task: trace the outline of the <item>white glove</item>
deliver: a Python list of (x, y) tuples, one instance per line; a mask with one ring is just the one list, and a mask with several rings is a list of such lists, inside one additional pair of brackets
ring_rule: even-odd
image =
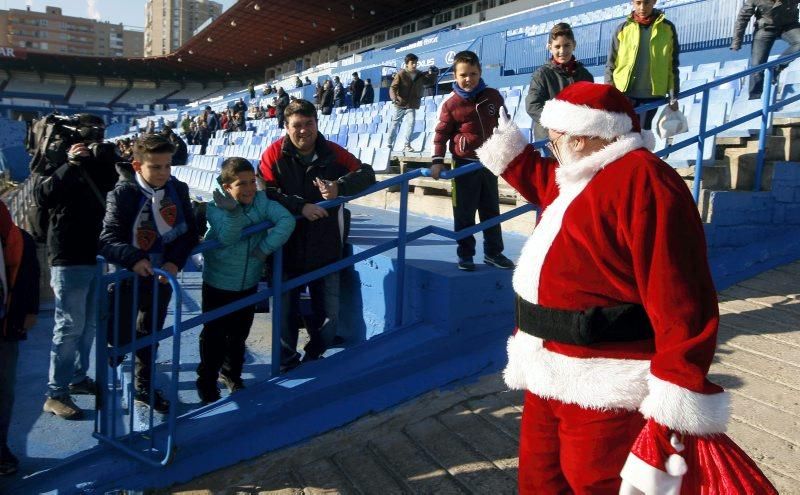
[(505, 130), (509, 125), (512, 121), (503, 105), (500, 109), (498, 124), (498, 130)]
[(520, 131), (518, 126), (508, 115), (504, 107), (501, 107), (498, 121), (498, 125), (494, 132), (476, 152), (478, 158), (483, 165), (495, 175), (501, 175), (512, 160), (517, 156), (522, 153), (529, 142)]

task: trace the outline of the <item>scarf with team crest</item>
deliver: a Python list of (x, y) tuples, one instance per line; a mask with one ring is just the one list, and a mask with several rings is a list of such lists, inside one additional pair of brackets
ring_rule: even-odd
[(140, 174), (136, 173), (135, 178), (143, 197), (139, 206), (139, 211), (133, 224), (133, 245), (147, 252), (150, 256), (151, 261), (156, 266), (160, 266), (160, 256), (163, 252), (164, 245), (169, 243), (188, 230), (180, 200), (171, 180), (162, 188), (154, 189), (142, 178)]

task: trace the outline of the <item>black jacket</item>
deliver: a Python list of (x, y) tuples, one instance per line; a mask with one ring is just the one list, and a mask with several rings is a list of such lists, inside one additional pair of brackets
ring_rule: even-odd
[(96, 264), (97, 243), (101, 230), (106, 206), (89, 185), (81, 170), (92, 180), (103, 198), (113, 189), (118, 177), (113, 163), (101, 163), (91, 158), (83, 159), (80, 165), (64, 164), (58, 167), (53, 174), (43, 181), (34, 191), (35, 198), (39, 206), (49, 210), (49, 226), (47, 235), (48, 263), (52, 266), (92, 265)]
[(365, 87), (365, 82), (361, 79), (356, 79), (354, 78), (349, 85), (349, 89), (352, 95), (353, 101), (355, 103), (360, 103), (362, 95), (364, 91)]
[[(107, 209), (99, 242), (99, 252), (109, 262), (118, 264), (130, 270), (139, 260), (149, 259), (148, 252), (133, 246), (133, 226), (138, 214), (142, 194), (133, 176), (133, 171), (130, 164), (124, 163), (118, 165), (120, 177), (113, 191), (107, 195)], [(166, 245), (163, 252), (163, 263), (170, 262), (182, 270), (192, 250), (198, 244), (199, 239), (190, 201), (188, 186), (173, 177), (170, 178), (176, 190), (188, 230)]]
[(745, 0), (736, 20), (731, 48), (740, 49), (746, 28), (752, 16), (756, 17), (755, 29), (773, 29), (781, 32), (798, 26), (798, 5), (800, 0)]
[(186, 165), (188, 161), (188, 150), (186, 142), (175, 133), (171, 133), (168, 137), (169, 141), (175, 146), (176, 150), (172, 158), (172, 165)]
[(332, 113), (333, 101), (333, 89), (328, 89), (322, 91), (320, 106), (321, 113), (324, 115), (329, 115)]
[(363, 104), (370, 104), (374, 102), (374, 89), (372, 84), (367, 84), (364, 88), (363, 94), (360, 101)]
[(549, 62), (541, 66), (532, 74), (529, 91), (526, 97), (526, 110), (535, 124), (534, 133), (535, 139), (542, 139), (547, 137), (547, 133), (539, 123), (545, 102), (553, 98), (567, 86), (577, 81), (584, 81), (593, 82), (593, 77), (581, 63), (577, 62), (574, 73), (570, 75), (562, 68)]
[[(265, 182), (265, 190), (269, 198), (279, 202), (294, 215), (300, 215), (305, 204), (319, 202), (323, 200), (318, 188), (313, 182), (318, 178), (337, 182), (340, 196), (354, 195), (375, 183), (375, 175), (371, 166), (362, 163), (343, 148), (327, 140), (320, 134), (316, 143), (316, 159), (309, 165), (302, 161), (289, 138), (284, 137), (272, 143), (262, 155), (258, 171)], [(284, 249), (284, 265), (290, 273), (306, 273), (342, 258), (343, 234), (346, 230), (344, 219), (338, 216), (343, 213), (341, 206), (327, 210), (330, 216), (311, 222), (304, 218), (298, 219), (293, 233)]]

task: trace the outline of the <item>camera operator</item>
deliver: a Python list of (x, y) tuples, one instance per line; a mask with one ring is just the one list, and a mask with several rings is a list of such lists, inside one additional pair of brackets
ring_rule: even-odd
[(34, 194), (37, 204), (49, 213), (47, 244), (52, 286), (55, 296), (55, 312), (47, 397), (42, 409), (64, 419), (79, 419), (83, 413), (72, 400), (70, 394), (96, 394), (96, 383), (87, 375), (91, 347), (96, 333), (94, 283), (96, 256), (105, 208), (106, 194), (113, 189), (118, 177), (114, 165), (119, 159), (113, 144), (103, 142), (105, 124), (101, 118), (87, 114), (79, 114), (58, 121), (57, 131), (62, 142), (61, 147), (67, 149), (64, 163), (47, 163), (56, 169), (36, 187)]

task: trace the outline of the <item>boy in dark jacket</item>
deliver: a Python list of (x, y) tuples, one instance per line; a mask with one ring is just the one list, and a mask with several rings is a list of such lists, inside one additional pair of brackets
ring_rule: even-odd
[(537, 69), (532, 76), (528, 95), (526, 97), (526, 109), (535, 124), (534, 131), (534, 139), (539, 140), (548, 138), (547, 132), (539, 123), (545, 102), (553, 98), (567, 86), (577, 81), (593, 82), (593, 77), (583, 65), (577, 61), (573, 54), (576, 47), (575, 37), (569, 23), (557, 23), (551, 30), (548, 40), (547, 47), (551, 55), (550, 61)]
[(17, 471), (19, 461), (9, 450), (7, 442), (13, 404), (19, 341), (26, 339), (26, 332), (35, 325), (39, 306), (39, 264), (37, 259), (35, 242), (31, 236), (14, 225), (6, 205), (0, 201), (0, 255), (2, 255), (2, 270), (0, 270), (0, 475), (10, 475)]
[[(462, 51), (455, 55), (453, 68), (454, 76), (453, 91), (443, 104), (435, 131), (431, 175), (434, 179), (438, 179), (443, 167), (445, 148), (448, 142), (456, 167), (477, 161), (476, 151), (492, 134), (498, 122), (500, 110), (504, 108), (503, 96), (495, 89), (488, 88), (481, 77), (480, 61), (474, 52)], [(454, 179), (452, 189), (454, 224), (454, 230), (458, 231), (475, 225), (476, 210), (482, 222), (499, 215), (499, 195), (497, 178), (484, 167), (477, 171)], [(484, 263), (508, 270), (514, 267), (513, 262), (502, 254), (503, 246), (500, 224), (484, 230)], [(475, 239), (473, 235), (458, 240), (458, 269), (474, 272)]]
[[(107, 208), (99, 243), (101, 255), (108, 260), (136, 273), (139, 277), (139, 314), (137, 320), (137, 339), (162, 329), (172, 289), (165, 279), (160, 280), (161, 284), (158, 288), (158, 308), (152, 308), (153, 268), (158, 267), (174, 276), (183, 267), (191, 252), (198, 242), (198, 236), (190, 202), (188, 186), (169, 174), (174, 147), (163, 135), (145, 135), (134, 144), (132, 164), (119, 164), (120, 179), (107, 199)], [(138, 404), (151, 407), (159, 413), (167, 413), (170, 405), (159, 389), (150, 397), (152, 353), (151, 347), (147, 346), (135, 351), (135, 400)], [(153, 312), (157, 315), (157, 327), (152, 328)]]

